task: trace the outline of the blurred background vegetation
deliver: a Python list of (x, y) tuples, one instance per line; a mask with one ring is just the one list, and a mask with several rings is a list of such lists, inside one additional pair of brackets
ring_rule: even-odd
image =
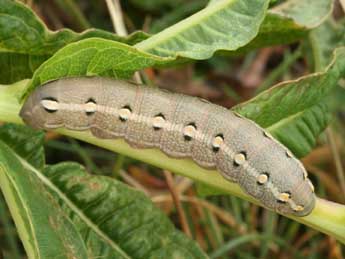
[[(191, 180), (176, 175), (173, 180), (168, 172), (162, 174), (161, 170), (126, 157), (53, 133), (47, 133), (45, 145), (47, 163), (52, 164), (62, 161), (71, 160), (83, 163), (89, 172), (115, 177), (144, 192), (167, 214), (177, 227), (190, 234), (212, 258), (345, 258), (345, 248), (333, 238), (312, 230), (298, 223), (234, 197), (230, 196), (199, 197), (195, 186)], [(345, 44), (344, 10), (340, 2), (336, 1), (332, 17), (319, 28), (315, 29), (305, 41), (291, 45), (277, 46), (256, 50), (241, 56), (225, 56), (217, 55), (208, 60), (180, 66), (179, 68), (157, 70), (149, 69), (145, 71), (145, 81), (153, 83), (173, 91), (201, 97), (228, 108), (249, 99), (259, 92), (281, 81), (292, 79), (314, 72), (315, 65), (310, 57), (314, 37), (329, 37), (334, 47), (336, 42)], [(331, 125), (322, 135), (316, 148), (302, 160), (316, 186), (317, 195), (339, 203), (345, 204), (344, 158), (345, 152), (345, 78), (331, 97), (333, 116)], [(66, 28), (81, 31), (90, 28), (97, 28), (114, 31), (105, 1), (69, 0), (29, 0), (24, 2), (29, 5), (51, 30)], [(203, 8), (209, 2), (205, 0), (128, 0), (121, 1), (125, 23), (129, 32), (140, 30), (150, 33), (155, 33)], [(0, 196), (0, 249), (3, 257), (9, 259), (24, 258), (25, 254), (2, 196)], [(171, 193), (179, 193), (178, 207), (173, 201)], [(285, 1), (271, 1), (272, 6)], [(177, 210), (180, 205), (183, 211)]]

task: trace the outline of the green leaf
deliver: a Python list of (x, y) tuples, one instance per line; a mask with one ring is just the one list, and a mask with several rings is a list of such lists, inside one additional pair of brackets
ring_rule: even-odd
[(56, 52), (56, 51), (70, 43), (84, 39), (97, 37), (126, 43), (131, 45), (149, 37), (145, 33), (139, 32), (133, 34), (127, 37), (121, 37), (105, 31), (94, 29), (88, 30), (82, 33), (78, 33), (65, 29), (55, 32), (48, 30), (41, 20), (27, 7), (19, 2), (8, 0), (0, 0), (0, 65), (1, 69), (0, 76), (1, 83), (11, 83), (26, 78), (30, 78), (37, 67)]
[(21, 158), (9, 147), (0, 139), (0, 186), (10, 210), (28, 257), (33, 259), (40, 258), (78, 258), (82, 259), (87, 258), (87, 252), (80, 235), (66, 215), (53, 199), (34, 173), (33, 168), (28, 162)]
[(125, 44), (109, 40), (92, 38), (70, 44), (56, 53), (53, 57), (48, 60), (35, 72), (28, 91), (29, 92), (35, 87), (48, 81), (63, 77), (83, 75), (90, 76), (105, 76), (117, 78), (130, 78), (135, 71), (149, 67), (163, 65), (172, 59), (163, 58), (139, 51), (132, 47)]
[(245, 45), (255, 37), (264, 18), (269, 1), (267, 0), (218, 0), (188, 18), (183, 20), (159, 33), (135, 45), (139, 49), (159, 56), (168, 57), (185, 57), (195, 59), (206, 59), (212, 56), (214, 52), (221, 49), (226, 50), (235, 50)]
[[(307, 54), (312, 57), (309, 61), (316, 71), (320, 71), (326, 68), (331, 61), (332, 57), (332, 53), (335, 48), (345, 45), (345, 20), (338, 22), (334, 21), (333, 18), (329, 18), (327, 21), (317, 28), (311, 31), (309, 38), (310, 47), (308, 50), (311, 52)], [(344, 110), (345, 91), (343, 87), (337, 87), (328, 100), (331, 111), (340, 111)]]
[(309, 38), (313, 56), (314, 60), (315, 70), (319, 71), (326, 68), (331, 61), (332, 55), (333, 50), (338, 47), (345, 45), (345, 22), (339, 23), (335, 23), (332, 18), (327, 20), (327, 21), (317, 28), (311, 31)]
[[(94, 176), (87, 174), (83, 168), (79, 165), (74, 163), (62, 163), (54, 166), (47, 167), (44, 173), (51, 181), (80, 211), (90, 222), (90, 224), (78, 216), (75, 211), (66, 208), (73, 219), (75, 225), (84, 238), (90, 256), (95, 258), (207, 258), (196, 244), (174, 228), (174, 227), (163, 213), (153, 205), (151, 201), (142, 193), (131, 188), (120, 182), (108, 177), (100, 176)], [(98, 230), (104, 234), (107, 240), (104, 240), (95, 229), (96, 225)]]
[(306, 155), (315, 147), (317, 138), (324, 130), (327, 126), (331, 118), (331, 114), (329, 112), (328, 106), (326, 102), (321, 102), (296, 114), (281, 120), (272, 126), (266, 129), (277, 139), (281, 142), (288, 146), (294, 153), (298, 157), (302, 157)]
[(0, 83), (8, 84), (11, 83), (16, 82), (25, 78), (31, 78), (34, 72), (44, 61), (50, 57), (50, 55), (32, 55), (24, 54), (10, 53), (0, 52)]
[[(306, 36), (308, 31), (318, 26), (328, 17), (332, 10), (333, 4), (333, 0), (302, 0), (298, 1), (292, 0), (288, 1), (269, 10), (260, 26), (261, 17), (258, 9), (252, 4), (245, 1), (237, 0), (231, 1), (213, 0), (207, 7), (192, 16), (135, 45), (140, 49), (161, 56), (179, 56), (197, 59), (205, 59), (210, 57), (215, 51), (224, 50), (234, 53), (240, 53), (262, 47), (280, 44), (286, 44), (294, 42)], [(247, 18), (252, 20), (253, 22), (257, 22), (260, 27), (253, 25), (249, 26), (245, 20), (239, 24), (237, 17), (244, 12), (246, 6), (251, 16)], [(227, 3), (230, 5), (221, 11), (212, 13), (211, 9), (218, 5)], [(219, 31), (211, 31), (208, 24), (212, 24), (212, 30), (216, 27)], [(254, 35), (255, 37), (250, 43), (246, 45)], [(170, 19), (175, 18), (169, 14)], [(208, 17), (206, 14), (213, 13)], [(242, 38), (237, 38), (239, 34)]]
[(29, 128), (21, 127), (21, 130), (18, 130), (18, 126), (13, 124), (7, 124), (0, 127), (0, 139), (4, 140), (6, 141), (6, 145), (19, 155), (19, 156), (23, 158), (34, 167), (38, 169), (43, 169), (45, 162), (44, 152), (43, 147), (44, 137), (44, 133), (40, 131), (34, 131)]
[(332, 10), (333, 6), (333, 1), (327, 0), (305, 0), (299, 1), (293, 0), (289, 0), (280, 5), (273, 8), (270, 12), (278, 14), (282, 16), (294, 19), (297, 23), (308, 28), (316, 27), (322, 23), (330, 14)]
[(261, 126), (267, 129), (285, 145), (293, 151), (297, 156), (302, 156), (308, 153), (315, 142), (316, 138), (327, 125), (328, 115), (325, 111), (325, 107), (321, 103), (326, 96), (336, 87), (339, 79), (345, 75), (345, 48), (340, 48), (335, 51), (334, 59), (327, 69), (323, 72), (311, 74), (298, 79), (281, 83), (263, 92), (249, 101), (234, 107), (234, 110), (246, 117), (253, 120)]
[(275, 45), (282, 44), (288, 44), (305, 37), (310, 30), (320, 25), (330, 14), (333, 8), (333, 0), (289, 0), (269, 10), (261, 26), (258, 34), (252, 42), (237, 51), (238, 52), (245, 52), (253, 49)]
[[(42, 134), (22, 126), (11, 125), (0, 128), (0, 151), (1, 179), (0, 186), (5, 195), (18, 228), (24, 225), (26, 229), (20, 229), (20, 236), (23, 241), (28, 254), (33, 258), (55, 258), (60, 256), (64, 258), (206, 258), (206, 256), (194, 242), (175, 229), (173, 225), (163, 213), (142, 193), (133, 189), (122, 183), (108, 177), (100, 176), (93, 176), (85, 172), (84, 168), (75, 163), (63, 163), (47, 167), (42, 171), (29, 164), (26, 160), (35, 148), (42, 151)], [(23, 143), (25, 135), (29, 143)], [(20, 145), (28, 148), (20, 149)], [(70, 253), (69, 257), (63, 253)]]
[[(266, 16), (260, 27), (258, 34), (249, 44), (242, 47), (237, 50), (232, 50), (233, 53), (239, 53), (267, 46), (292, 43), (306, 36), (309, 30), (317, 27), (330, 15), (333, 8), (333, 0), (302, 0), (298, 1), (290, 0), (282, 4), (274, 7), (268, 11)], [(184, 13), (190, 13), (190, 9), (197, 8), (203, 3), (197, 2), (192, 2), (189, 4), (192, 8), (185, 8), (177, 9), (157, 21), (155, 32), (158, 28), (167, 27), (163, 24), (172, 24), (178, 21), (177, 17), (184, 16)], [(176, 46), (171, 46), (173, 47), (168, 51), (173, 50), (177, 52), (181, 51), (181, 47), (180, 40), (181, 35), (179, 33), (171, 39), (171, 42), (176, 42)], [(167, 33), (163, 32), (153, 36), (157, 39), (159, 39)], [(210, 2), (209, 6), (216, 3), (221, 2), (221, 0), (214, 0)], [(194, 44), (190, 44), (190, 49), (196, 48)], [(152, 7), (153, 7), (156, 1), (151, 1)], [(137, 45), (147, 44), (145, 41)], [(152, 43), (156, 45), (156, 41), (152, 41)], [(174, 25), (177, 29), (177, 25)], [(164, 54), (158, 54), (165, 56)], [(183, 29), (181, 32), (184, 33)]]

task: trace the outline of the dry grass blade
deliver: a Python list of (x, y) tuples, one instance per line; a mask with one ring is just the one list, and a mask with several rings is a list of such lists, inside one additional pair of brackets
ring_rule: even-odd
[(176, 189), (175, 186), (174, 180), (172, 174), (168, 171), (164, 170), (164, 174), (173, 200), (177, 210), (182, 228), (184, 232), (187, 236), (192, 237), (192, 235), (188, 224), (187, 219), (181, 204), (179, 194)]

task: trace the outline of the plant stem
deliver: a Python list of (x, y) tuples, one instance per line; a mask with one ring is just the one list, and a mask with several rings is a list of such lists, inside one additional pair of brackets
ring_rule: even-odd
[(120, 36), (127, 36), (128, 33), (127, 32), (125, 25), (123, 21), (123, 17), (121, 7), (119, 0), (106, 0), (106, 1), (109, 11), (111, 17), (115, 32)]
[[(120, 36), (127, 36), (128, 34), (123, 18), (122, 9), (119, 0), (106, 0), (106, 1), (108, 8), (113, 24), (115, 32)], [(143, 83), (139, 72), (137, 70), (134, 75), (134, 80), (139, 84)]]

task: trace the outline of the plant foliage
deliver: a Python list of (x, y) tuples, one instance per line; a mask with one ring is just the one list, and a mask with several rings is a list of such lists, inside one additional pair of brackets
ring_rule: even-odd
[[(125, 38), (104, 30), (91, 28), (82, 32), (76, 32), (69, 29), (51, 31), (29, 7), (18, 1), (0, 0), (0, 83), (5, 84), (0, 87), (0, 121), (22, 123), (18, 114), (24, 99), (37, 87), (51, 80), (76, 76), (101, 76), (128, 80), (138, 71), (154, 68), (172, 67), (220, 56), (241, 56), (265, 47), (302, 42), (312, 72), (297, 79), (287, 80), (273, 86), (250, 99), (235, 106), (233, 110), (254, 121), (267, 130), (298, 157), (306, 156), (315, 146), (320, 135), (329, 124), (331, 116), (329, 111), (330, 97), (338, 88), (339, 82), (345, 75), (345, 41), (343, 28), (330, 18), (334, 2), (330, 0), (289, 0), (276, 4), (268, 0), (225, 0), (199, 1), (195, 8), (196, 12), (188, 16), (187, 11), (178, 6), (184, 1), (153, 0), (149, 1), (129, 1), (150, 13), (165, 8), (176, 8), (175, 12), (160, 27), (163, 31), (150, 35), (138, 30)], [(7, 124), (0, 127), (0, 187), (15, 223), (28, 258), (208, 258), (198, 244), (177, 230), (165, 215), (142, 193), (113, 178), (91, 174), (79, 164), (70, 162), (46, 166), (44, 152), (44, 134), (19, 125)], [(76, 132), (60, 129), (59, 133), (76, 138), (191, 178), (203, 184), (206, 194), (232, 194), (258, 204), (234, 183), (230, 183), (216, 173), (199, 167), (188, 160), (171, 159), (157, 150), (140, 150), (132, 148), (122, 140), (105, 140), (97, 139), (86, 132)], [(334, 204), (318, 199), (316, 208), (309, 217), (293, 219), (345, 242), (345, 207), (339, 204)], [(187, 17), (179, 21), (175, 19), (182, 16)], [(213, 255), (223, 254), (220, 250)], [(199, 8), (204, 1), (204, 8)]]

